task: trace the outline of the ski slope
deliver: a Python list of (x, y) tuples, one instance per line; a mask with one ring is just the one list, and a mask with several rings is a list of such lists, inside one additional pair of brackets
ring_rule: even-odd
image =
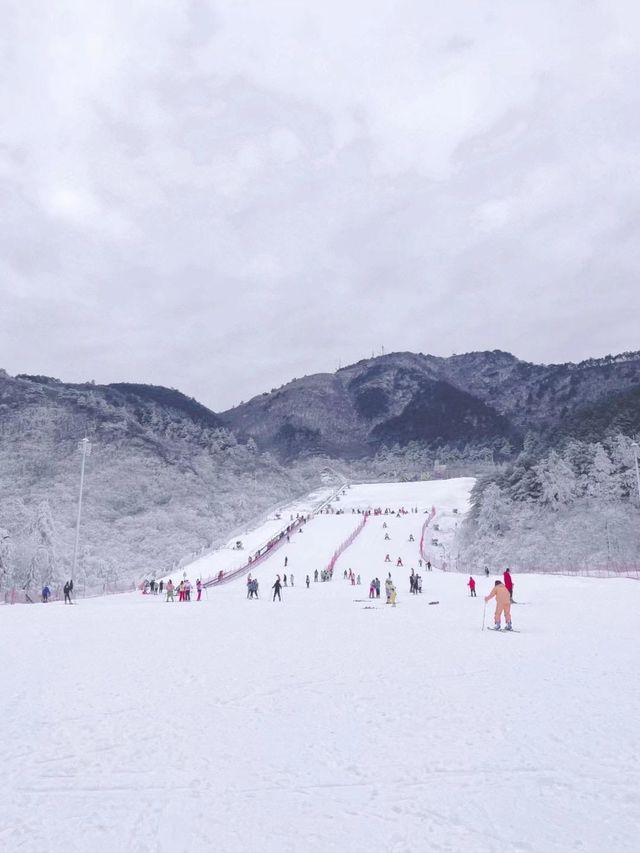
[[(466, 504), (470, 482), (435, 483), (353, 487), (333, 505), (345, 513), (318, 516), (259, 568), (260, 600), (248, 601), (243, 579), (210, 590), (202, 602), (166, 604), (159, 596), (132, 594), (80, 601), (74, 608), (58, 603), (0, 609), (3, 739), (0, 794), (0, 850), (40, 853), (246, 853), (419, 853), (424, 850), (457, 853), (630, 853), (637, 850), (640, 825), (640, 694), (637, 659), (640, 582), (528, 575), (515, 577), (514, 635), (482, 631), (483, 599), (494, 579), (478, 578), (478, 599), (469, 598), (464, 574), (423, 571), (423, 596), (409, 596), (408, 575), (419, 555), (407, 538), (424, 524), (424, 510), (435, 504), (446, 550), (453, 552), (455, 527)], [(325, 566), (336, 548), (357, 525), (364, 506), (418, 506), (418, 514), (372, 517), (338, 563), (333, 581), (304, 587), (303, 576)], [(390, 572), (400, 592), (396, 609), (367, 599), (369, 578)], [(296, 587), (283, 589), (283, 602), (271, 602), (269, 589), (286, 556)], [(363, 575), (360, 588), (342, 579), (345, 567)], [(404, 559), (402, 570), (383, 562), (385, 553)]]

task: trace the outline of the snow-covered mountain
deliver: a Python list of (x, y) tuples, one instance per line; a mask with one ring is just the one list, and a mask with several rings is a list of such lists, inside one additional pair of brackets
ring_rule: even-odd
[(42, 581), (54, 583), (69, 573), (77, 508), (80, 463), (77, 440), (87, 435), (94, 446), (86, 467), (79, 576), (90, 586), (138, 577), (149, 570), (159, 571), (193, 551), (214, 544), (230, 534), (237, 525), (266, 510), (280, 500), (309, 491), (309, 483), (318, 482), (322, 466), (286, 468), (270, 456), (258, 452), (253, 441), (239, 443), (231, 432), (221, 427), (219, 418), (205, 407), (173, 389), (125, 384), (105, 386), (67, 384), (44, 377), (12, 377), (2, 374), (0, 384), (0, 587), (37, 588)]
[(622, 417), (631, 431), (640, 430), (640, 352), (575, 364), (537, 365), (522, 361), (507, 352), (496, 351), (471, 353), (444, 358), (412, 353), (395, 353), (358, 362), (333, 374), (319, 374), (297, 379), (219, 415), (228, 428), (253, 437), (261, 448), (274, 450), (286, 458), (322, 451), (338, 456), (367, 456), (385, 444), (417, 442), (434, 447), (446, 446), (483, 445), (494, 449), (503, 447), (506, 441), (517, 447), (527, 432), (537, 433), (553, 443), (560, 433), (592, 431), (595, 441)]
[[(444, 358), (412, 353), (397, 353), (362, 361), (334, 373), (300, 378), (224, 413), (216, 413), (174, 389), (136, 384), (71, 384), (43, 376), (9, 376), (0, 370), (0, 588), (9, 576), (22, 586), (61, 576), (68, 570), (73, 546), (79, 467), (76, 442), (86, 434), (95, 446), (87, 472), (81, 562), (88, 583), (99, 583), (170, 567), (175, 560), (227, 538), (236, 527), (280, 502), (318, 487), (322, 472), (339, 470), (354, 479), (421, 479), (441, 472), (475, 475), (491, 473), (495, 463), (515, 459), (527, 432), (535, 434), (540, 456), (569, 436), (596, 443), (613, 430), (631, 436), (640, 432), (640, 353), (634, 353), (572, 365), (532, 365), (498, 350)], [(629, 448), (622, 453), (627, 477)]]

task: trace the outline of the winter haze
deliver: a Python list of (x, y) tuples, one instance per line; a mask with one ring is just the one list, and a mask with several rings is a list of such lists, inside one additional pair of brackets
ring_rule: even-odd
[(385, 349), (447, 354), (498, 347), (537, 362), (567, 361), (637, 348), (638, 268), (639, 5), (628, 0), (586, 2), (423, 0), (309, 3), (292, 0), (65, 2), (47, 6), (32, 0), (4, 0), (0, 38), (0, 208), (1, 366), (11, 372), (45, 373), (70, 381), (140, 381), (177, 387), (219, 411), (295, 376), (329, 370)]

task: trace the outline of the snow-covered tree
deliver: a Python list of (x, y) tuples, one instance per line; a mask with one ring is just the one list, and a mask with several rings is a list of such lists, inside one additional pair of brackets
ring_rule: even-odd
[(541, 485), (541, 503), (545, 504), (552, 509), (557, 509), (573, 502), (577, 492), (576, 479), (572, 469), (556, 451), (552, 450), (544, 460), (535, 467), (537, 477)]

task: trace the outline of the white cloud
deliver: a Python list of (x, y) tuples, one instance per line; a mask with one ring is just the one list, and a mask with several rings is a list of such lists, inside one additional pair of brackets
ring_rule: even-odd
[(358, 359), (376, 349), (415, 349), (440, 353), (501, 346), (527, 358), (553, 361), (639, 346), (630, 318), (640, 305), (637, 278), (637, 142), (640, 120), (636, 42), (640, 8), (624, 0), (552, 2), (548, 0), (450, 0), (445, 4), (415, 0), (310, 3), (305, 0), (150, 0), (99, 2), (71, 0), (44, 8), (34, 0), (5, 2), (0, 40), (0, 110), (9, 117), (0, 130), (0, 280), (3, 328), (0, 367), (99, 380), (137, 379), (179, 386), (218, 409), (297, 375)]

